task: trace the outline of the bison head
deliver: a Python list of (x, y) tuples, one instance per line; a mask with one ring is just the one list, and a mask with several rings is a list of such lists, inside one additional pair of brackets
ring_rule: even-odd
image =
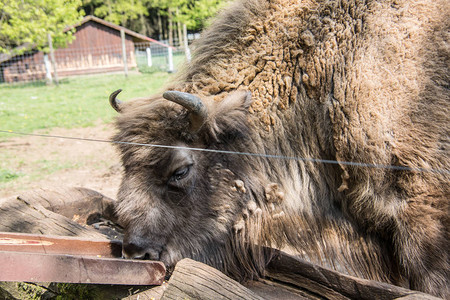
[(162, 98), (143, 99), (123, 103), (116, 100), (117, 93), (113, 93), (110, 99), (112, 106), (120, 113), (116, 123), (118, 131), (114, 138), (120, 150), (124, 171), (123, 178), (118, 194), (117, 213), (121, 223), (125, 228), (123, 248), (123, 256), (127, 258), (146, 258), (160, 260), (170, 267), (182, 258), (187, 257), (202, 261), (230, 273), (233, 266), (247, 258), (233, 258), (236, 246), (236, 234), (240, 229), (239, 225), (242, 217), (242, 212), (250, 204), (255, 209), (252, 191), (253, 184), (249, 178), (250, 166), (242, 162), (242, 157), (223, 153), (222, 151), (241, 151), (249, 146), (249, 125), (247, 120), (248, 108), (251, 102), (250, 93), (239, 91), (227, 96), (224, 100), (217, 102), (209, 98), (202, 100), (196, 96), (179, 92), (165, 92)]

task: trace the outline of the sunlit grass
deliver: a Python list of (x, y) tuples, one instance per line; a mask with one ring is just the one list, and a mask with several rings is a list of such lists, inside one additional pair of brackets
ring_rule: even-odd
[[(61, 79), (59, 86), (49, 85), (8, 85), (4, 84), (0, 85), (0, 130), (8, 130), (29, 133), (39, 129), (47, 129), (55, 127), (71, 128), (92, 126), (99, 119), (105, 122), (110, 122), (116, 113), (109, 105), (108, 100), (110, 93), (119, 88), (124, 89), (120, 97), (124, 100), (137, 97), (143, 97), (160, 92), (171, 76), (163, 71), (149, 74), (130, 73), (127, 78), (122, 74), (106, 74), (74, 77)], [(0, 140), (12, 136), (5, 133), (0, 133)]]

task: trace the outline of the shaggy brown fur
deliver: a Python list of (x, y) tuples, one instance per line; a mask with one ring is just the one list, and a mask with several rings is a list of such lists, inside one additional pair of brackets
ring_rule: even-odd
[[(187, 111), (180, 106), (160, 99), (142, 100), (126, 104), (118, 120), (117, 140), (124, 141), (303, 157), (442, 170), (438, 172), (394, 171), (389, 169), (361, 167), (199, 152), (185, 149), (166, 149), (121, 145), (125, 175), (119, 194), (118, 212), (127, 229), (124, 253), (129, 256), (148, 255), (172, 265), (184, 256), (199, 259), (240, 278), (261, 274), (268, 259), (259, 246), (290, 247), (309, 260), (361, 277), (389, 282), (449, 298), (449, 232), (450, 158), (449, 63), (450, 4), (447, 0), (345, 1), (244, 0), (237, 2), (220, 16), (198, 43), (191, 63), (171, 88), (201, 96), (210, 113), (208, 119), (199, 132), (190, 132)], [(251, 106), (245, 94), (235, 90), (251, 91)]]

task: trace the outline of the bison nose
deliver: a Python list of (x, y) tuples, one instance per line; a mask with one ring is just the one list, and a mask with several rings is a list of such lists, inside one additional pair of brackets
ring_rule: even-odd
[(134, 243), (128, 242), (124, 242), (122, 246), (122, 255), (124, 258), (131, 259), (135, 259), (144, 258), (145, 256), (145, 252), (144, 248), (143, 248), (138, 245)]
[(146, 259), (159, 260), (159, 252), (153, 249), (146, 248), (142, 247), (137, 244), (132, 242), (127, 242), (125, 240), (122, 246), (122, 254), (123, 258), (130, 259)]

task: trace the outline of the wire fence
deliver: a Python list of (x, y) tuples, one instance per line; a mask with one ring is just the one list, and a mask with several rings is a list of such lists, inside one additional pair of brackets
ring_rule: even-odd
[(392, 170), (399, 171), (405, 171), (425, 173), (446, 174), (450, 174), (450, 170), (444, 169), (425, 168), (378, 164), (360, 162), (331, 160), (312, 157), (297, 157), (262, 153), (244, 152), (239, 152), (233, 151), (191, 147), (155, 144), (150, 144), (130, 142), (78, 137), (74, 137), (55, 135), (31, 133), (26, 133), (0, 129), (0, 132), (15, 135), (32, 136), (36, 136), (44, 138), (51, 138), (83, 141), (90, 142), (97, 142), (115, 144), (125, 144), (144, 147), (150, 147), (170, 149), (176, 149), (223, 154), (228, 155), (233, 155), (257, 157), (271, 159), (291, 160), (323, 164), (343, 165), (360, 167)]
[(0, 84), (15, 84), (35, 82), (51, 82), (54, 77), (66, 77), (78, 75), (101, 73), (124, 72), (126, 75), (128, 71), (138, 71), (142, 73), (148, 73), (160, 71), (174, 72), (180, 64), (185, 58), (185, 49), (182, 47), (171, 47), (161, 42), (142, 42), (140, 43), (133, 43), (109, 45), (105, 45), (100, 47), (80, 48), (68, 48), (56, 49), (54, 52), (54, 65), (48, 55), (40, 51), (32, 50), (19, 55), (8, 55), (4, 54), (0, 55)]

